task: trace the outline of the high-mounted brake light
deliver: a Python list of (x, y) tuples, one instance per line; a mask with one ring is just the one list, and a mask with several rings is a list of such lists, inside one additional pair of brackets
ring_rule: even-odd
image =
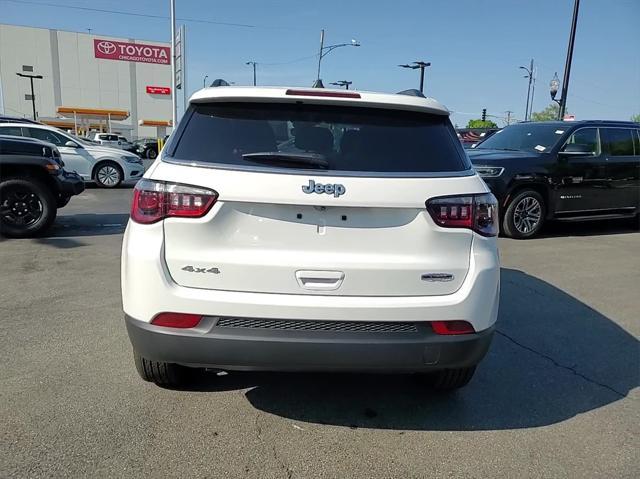
[(431, 322), (432, 329), (436, 334), (441, 335), (450, 335), (471, 334), (476, 332), (473, 327), (468, 321), (455, 320), (453, 321), (435, 321)]
[(292, 96), (308, 96), (323, 97), (346, 98), (356, 98), (360, 99), (361, 97), (359, 93), (351, 92), (347, 92), (325, 91), (320, 89), (308, 90), (304, 90), (288, 89), (285, 94)]
[(467, 195), (434, 198), (427, 201), (426, 206), (429, 213), (438, 226), (449, 228), (468, 228), (484, 236), (496, 236), (498, 232), (498, 204), (496, 199), (490, 192), (485, 194)]
[(131, 219), (137, 223), (146, 224), (154, 223), (168, 217), (181, 217), (198, 218), (204, 216), (210, 209), (215, 202), (218, 196), (217, 192), (204, 188), (178, 184), (160, 182), (143, 179), (138, 182), (135, 187), (131, 211)]
[(193, 314), (181, 313), (165, 312), (157, 315), (152, 319), (151, 324), (158, 326), (177, 328), (191, 328), (197, 326), (201, 320), (203, 316)]

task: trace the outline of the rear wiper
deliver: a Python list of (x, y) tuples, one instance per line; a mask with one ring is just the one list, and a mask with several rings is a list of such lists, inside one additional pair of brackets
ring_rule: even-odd
[(329, 163), (323, 155), (316, 153), (296, 153), (272, 151), (273, 152), (259, 152), (243, 154), (243, 159), (254, 162), (282, 163), (285, 166), (295, 167), (297, 165), (311, 166), (317, 168), (327, 169), (329, 167)]

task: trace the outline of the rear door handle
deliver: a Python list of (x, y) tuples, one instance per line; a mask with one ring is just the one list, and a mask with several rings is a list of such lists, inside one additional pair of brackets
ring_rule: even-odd
[(344, 279), (344, 272), (338, 271), (324, 271), (300, 270), (295, 272), (296, 279), (300, 287), (307, 290), (326, 291), (336, 290), (340, 287)]

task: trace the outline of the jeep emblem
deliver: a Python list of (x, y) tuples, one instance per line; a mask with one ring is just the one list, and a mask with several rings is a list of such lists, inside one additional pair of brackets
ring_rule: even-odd
[(334, 197), (338, 197), (346, 192), (346, 188), (341, 184), (325, 184), (317, 183), (313, 180), (309, 180), (309, 185), (302, 185), (302, 191), (307, 194), (317, 193), (318, 195), (323, 193), (333, 195)]

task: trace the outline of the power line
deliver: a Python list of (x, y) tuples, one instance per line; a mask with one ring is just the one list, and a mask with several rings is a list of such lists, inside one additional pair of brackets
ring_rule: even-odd
[[(166, 20), (170, 18), (169, 16), (157, 15), (117, 10), (104, 9), (88, 7), (65, 5), (48, 2), (40, 2), (25, 0), (0, 0), (1, 1), (19, 4), (27, 4), (41, 6), (46, 6), (58, 8), (62, 8), (93, 12), (113, 14)], [(246, 28), (278, 29), (297, 30), (291, 27), (273, 26), (241, 23), (227, 22), (212, 20), (193, 18), (177, 18), (178, 21), (197, 23), (210, 24), (233, 27)]]

